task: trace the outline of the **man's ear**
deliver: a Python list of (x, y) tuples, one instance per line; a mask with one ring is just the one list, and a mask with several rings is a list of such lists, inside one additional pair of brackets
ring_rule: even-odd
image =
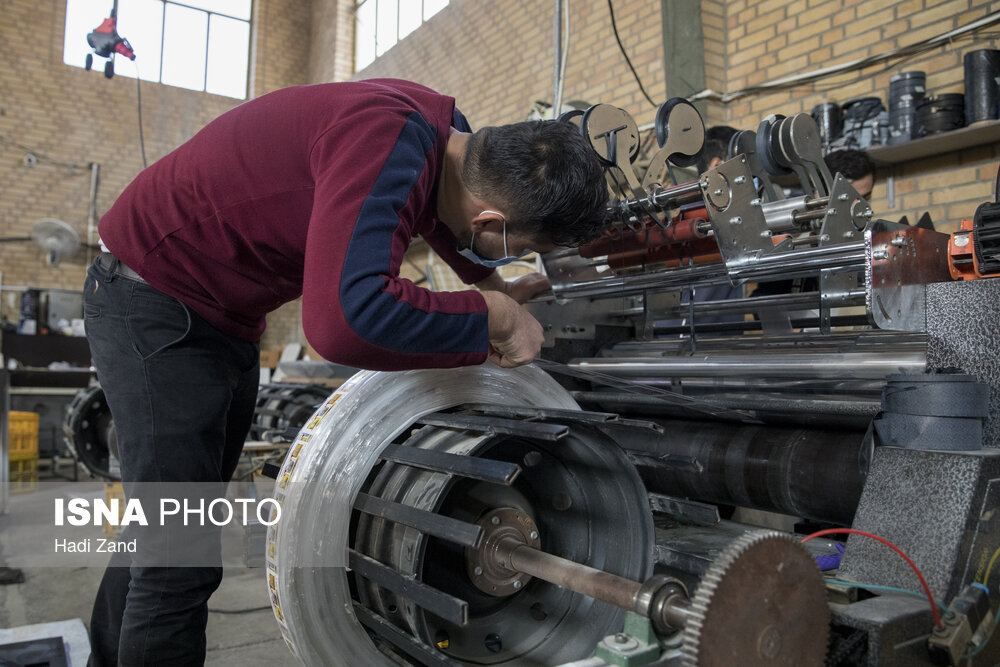
[(476, 233), (480, 233), (484, 231), (499, 231), (505, 217), (502, 212), (490, 209), (484, 209), (481, 213), (474, 218), (472, 222), (472, 230)]

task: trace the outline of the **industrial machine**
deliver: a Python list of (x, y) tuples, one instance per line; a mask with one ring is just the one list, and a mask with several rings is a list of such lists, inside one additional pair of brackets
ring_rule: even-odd
[[(605, 104), (569, 114), (607, 166), (612, 220), (605, 236), (579, 249), (556, 251), (541, 258), (553, 292), (529, 305), (547, 334), (542, 360), (510, 371), (491, 366), (398, 373), (359, 372), (324, 401), (294, 438), (273, 489), (281, 508), (267, 535), (267, 578), (274, 614), (291, 651), (307, 665), (818, 665), (998, 664), (1000, 642), (993, 638), (1000, 598), (998, 510), (1000, 506), (1000, 357), (993, 339), (1000, 315), (991, 203), (954, 236), (879, 219), (846, 179), (825, 168), (817, 126), (807, 114), (766, 117), (757, 130), (736, 135), (726, 162), (689, 182), (671, 184), (670, 171), (690, 165), (703, 144), (704, 126), (695, 108), (681, 99), (663, 104), (654, 123), (659, 150), (639, 165), (640, 131), (627, 112)], [(710, 285), (745, 286), (744, 297), (710, 301), (702, 298)], [(775, 179), (796, 181), (804, 194), (786, 199)]]

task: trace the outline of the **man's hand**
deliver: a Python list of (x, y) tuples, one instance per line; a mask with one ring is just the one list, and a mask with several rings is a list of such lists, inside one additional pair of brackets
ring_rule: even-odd
[(547, 289), (551, 288), (551, 283), (547, 277), (539, 273), (532, 273), (520, 277), (506, 283), (506, 293), (518, 303), (523, 304), (537, 294)]
[(488, 360), (503, 368), (511, 368), (530, 363), (539, 353), (544, 337), (541, 325), (523, 308), (510, 297), (497, 291), (484, 291), (483, 296), (487, 303), (488, 308), (490, 348), (488, 355)]
[(496, 272), (485, 279), (476, 283), (476, 287), (485, 292), (490, 291), (502, 292), (521, 304), (526, 302), (535, 295), (551, 287), (551, 284), (547, 277), (539, 273), (533, 273), (522, 276), (511, 281), (506, 281)]

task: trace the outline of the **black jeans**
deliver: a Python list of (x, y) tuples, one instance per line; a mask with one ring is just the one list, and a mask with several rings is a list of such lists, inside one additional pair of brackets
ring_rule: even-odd
[[(259, 383), (259, 345), (223, 334), (177, 300), (144, 283), (118, 275), (95, 262), (88, 271), (84, 289), (84, 315), (93, 361), (116, 426), (123, 484), (127, 498), (146, 482), (228, 482), (233, 474), (252, 418)], [(131, 554), (116, 553), (111, 559), (100, 585), (91, 620), (92, 654), (89, 664), (96, 667), (123, 665), (203, 665), (206, 647), (207, 601), (222, 580), (221, 554), (215, 567), (148, 567), (137, 563)], [(211, 547), (219, 554), (218, 539)]]

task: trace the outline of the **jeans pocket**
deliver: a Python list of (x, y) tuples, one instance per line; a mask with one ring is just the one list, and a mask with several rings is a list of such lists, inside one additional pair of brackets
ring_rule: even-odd
[(191, 317), (187, 307), (175, 299), (162, 295), (147, 295), (135, 290), (130, 298), (126, 325), (132, 346), (141, 359), (146, 360), (183, 340), (191, 329)]

